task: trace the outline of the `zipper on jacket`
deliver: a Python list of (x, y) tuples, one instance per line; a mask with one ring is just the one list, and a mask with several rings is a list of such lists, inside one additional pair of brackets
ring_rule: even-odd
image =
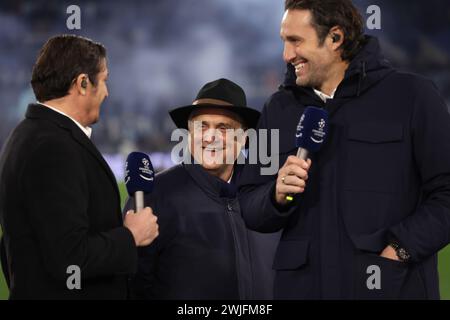
[(241, 272), (240, 267), (239, 257), (238, 257), (240, 250), (239, 243), (237, 237), (234, 223), (233, 210), (233, 206), (231, 202), (227, 200), (226, 207), (227, 215), (229, 216), (229, 220), (231, 228), (234, 241), (235, 258), (236, 268), (236, 273), (237, 277), (238, 285), (239, 296), (240, 300), (245, 299), (244, 294), (245, 296), (244, 289), (242, 286), (242, 283), (240, 273)]

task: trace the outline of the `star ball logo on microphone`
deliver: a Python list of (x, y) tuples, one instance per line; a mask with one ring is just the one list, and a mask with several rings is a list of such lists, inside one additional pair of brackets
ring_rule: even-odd
[(319, 122), (319, 127), (322, 131), (324, 129), (325, 125), (326, 124), (324, 119), (321, 119)]
[(326, 133), (325, 131), (326, 123), (325, 119), (321, 119), (318, 123), (318, 128), (312, 130), (313, 135), (311, 135), (311, 140), (315, 143), (323, 143)]
[(139, 171), (143, 174), (139, 174), (140, 177), (145, 180), (149, 181), (153, 181), (153, 171), (150, 167), (150, 163), (148, 159), (147, 158), (143, 158), (142, 161), (143, 167), (139, 167)]

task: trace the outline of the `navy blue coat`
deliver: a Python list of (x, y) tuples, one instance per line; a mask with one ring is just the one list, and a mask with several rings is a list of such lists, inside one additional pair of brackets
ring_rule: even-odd
[[(334, 98), (323, 103), (310, 88), (296, 86), (294, 70), (289, 65), (284, 85), (266, 102), (258, 128), (280, 129), (280, 168), (289, 155), (295, 155), (295, 132), (299, 118), (306, 106), (317, 106), (327, 109), (330, 115), (330, 128), (327, 140), (319, 153), (312, 155), (312, 165), (305, 193), (297, 196), (293, 205), (287, 208), (276, 207), (273, 199), (276, 176), (261, 176), (259, 165), (246, 166), (241, 176), (241, 205), (246, 223), (251, 229), (268, 232), (284, 229), (272, 267), (277, 271), (275, 282), (275, 299), (360, 299), (439, 298), (437, 263), (437, 252), (450, 242), (450, 117), (443, 99), (432, 82), (419, 76), (395, 71), (383, 58), (376, 38), (367, 37), (365, 46), (351, 63), (342, 82), (338, 87)], [(403, 263), (382, 258), (378, 255), (388, 244), (392, 237), (411, 253), (411, 262)], [(373, 265), (381, 267), (381, 289), (369, 290), (366, 283), (371, 273), (367, 268)]]
[[(132, 280), (132, 298), (141, 299), (255, 299), (273, 299), (273, 281), (274, 273), (271, 266), (278, 239), (275, 235), (266, 235), (248, 230), (243, 221), (234, 183), (229, 184), (208, 173), (199, 165), (180, 164), (157, 175), (153, 192), (145, 197), (145, 206), (151, 206), (158, 219), (160, 235), (150, 246), (139, 249), (138, 272)], [(235, 166), (233, 181), (239, 177), (239, 166)], [(125, 211), (132, 207), (132, 201), (128, 200)]]

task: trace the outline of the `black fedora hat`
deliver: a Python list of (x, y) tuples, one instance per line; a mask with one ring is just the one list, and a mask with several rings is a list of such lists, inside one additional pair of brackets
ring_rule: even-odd
[(205, 84), (200, 90), (192, 104), (174, 109), (168, 112), (178, 128), (188, 128), (188, 120), (190, 115), (193, 111), (208, 108), (213, 108), (227, 110), (237, 114), (243, 119), (244, 125), (248, 128), (255, 128), (257, 124), (260, 114), (260, 112), (247, 106), (246, 96), (242, 88), (235, 83), (227, 79), (222, 78)]

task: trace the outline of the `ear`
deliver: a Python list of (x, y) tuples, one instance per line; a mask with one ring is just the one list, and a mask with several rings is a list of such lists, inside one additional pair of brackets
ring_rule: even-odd
[(87, 74), (81, 74), (77, 76), (77, 77), (74, 84), (76, 91), (81, 95), (86, 95), (86, 91), (89, 83), (89, 78)]
[(344, 34), (342, 30), (339, 26), (335, 26), (331, 28), (329, 34), (329, 39), (331, 46), (332, 49), (334, 50), (338, 50), (342, 45), (344, 41)]

